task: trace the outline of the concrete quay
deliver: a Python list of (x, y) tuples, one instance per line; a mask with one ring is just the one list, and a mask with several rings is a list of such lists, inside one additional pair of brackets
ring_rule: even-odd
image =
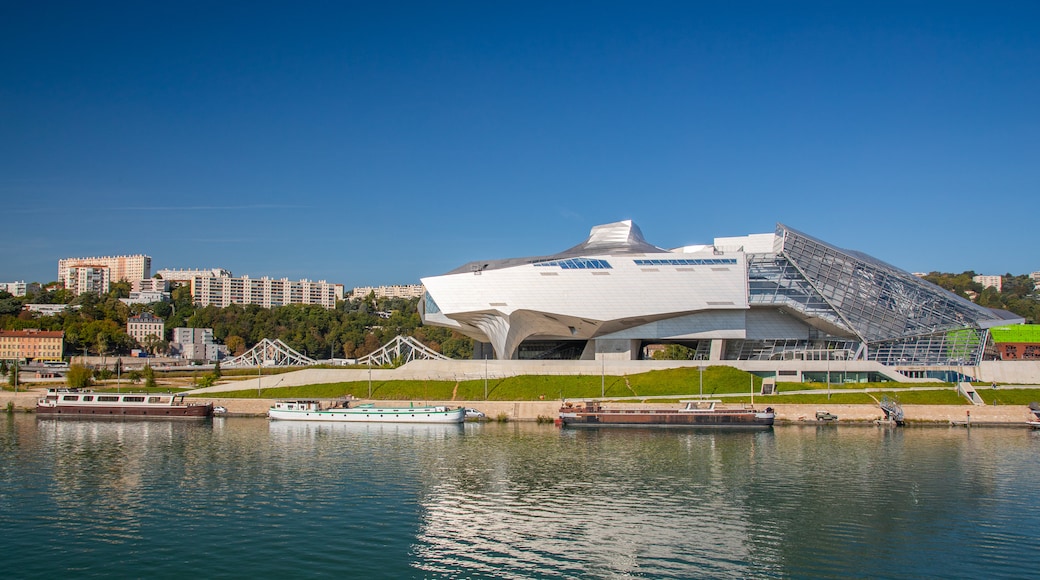
[[(978, 406), (966, 405), (902, 405), (908, 425), (937, 426), (961, 425), (1026, 427), (1031, 414), (1027, 406), (1022, 405)], [(557, 417), (561, 404), (559, 400), (533, 401), (425, 401), (371, 401), (382, 405), (403, 406), (424, 404), (472, 407), (484, 412), (489, 420), (524, 421), (552, 420)], [(827, 405), (771, 404), (777, 416), (777, 424), (818, 424), (815, 418), (816, 411), (826, 411), (838, 416), (837, 424), (870, 424), (884, 417), (877, 405)], [(210, 401), (215, 405), (224, 406), (232, 417), (263, 417), (273, 403), (273, 399), (197, 397), (192, 400)], [(41, 392), (0, 392), (0, 409), (7, 409), (10, 404), (14, 410), (24, 412), (33, 411)], [(675, 403), (641, 403), (647, 408), (675, 408)], [(639, 403), (607, 403), (605, 405), (633, 405)], [(359, 398), (360, 403), (369, 402)]]

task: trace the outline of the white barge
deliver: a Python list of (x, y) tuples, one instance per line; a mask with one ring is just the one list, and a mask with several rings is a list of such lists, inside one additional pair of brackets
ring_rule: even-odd
[(347, 405), (336, 407), (323, 408), (320, 402), (312, 400), (278, 401), (268, 410), (269, 419), (277, 420), (348, 422), (436, 423), (462, 423), (466, 417), (464, 407), (429, 406), (389, 407), (377, 406), (373, 404)]

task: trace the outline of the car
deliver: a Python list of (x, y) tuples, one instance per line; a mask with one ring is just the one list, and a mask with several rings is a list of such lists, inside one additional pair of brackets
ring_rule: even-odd
[(486, 417), (485, 413), (482, 412), (474, 408), (465, 408), (465, 419), (482, 419)]

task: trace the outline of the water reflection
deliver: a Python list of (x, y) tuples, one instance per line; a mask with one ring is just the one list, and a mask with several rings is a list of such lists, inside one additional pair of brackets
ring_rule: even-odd
[(1024, 555), (1040, 548), (1040, 433), (1008, 429), (881, 429), (866, 427), (779, 427), (771, 431), (717, 432), (640, 429), (566, 430), (530, 424), (405, 425), (288, 422), (235, 418), (196, 423), (176, 422), (46, 421), (19, 416), (0, 418), (0, 529), (5, 530), (6, 562), (24, 576), (125, 574), (146, 569), (152, 577), (183, 575), (185, 564), (202, 565), (214, 576), (356, 575), (446, 577), (831, 577), (853, 575), (872, 578), (1025, 576), (1032, 571)]

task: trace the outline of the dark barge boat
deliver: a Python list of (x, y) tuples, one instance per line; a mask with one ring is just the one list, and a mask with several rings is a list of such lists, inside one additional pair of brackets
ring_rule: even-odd
[(183, 394), (169, 393), (105, 393), (74, 389), (49, 389), (45, 397), (39, 399), (36, 408), (37, 417), (129, 418), (170, 418), (203, 419), (213, 415), (213, 403), (185, 403)]
[(562, 426), (652, 426), (685, 427), (748, 428), (769, 428), (774, 424), (775, 414), (772, 408), (768, 407), (762, 411), (747, 407), (735, 408), (720, 408), (718, 400), (698, 400), (696, 401), (682, 401), (683, 405), (680, 409), (652, 409), (633, 407), (606, 408), (599, 401), (591, 401), (580, 404), (567, 403), (561, 408), (558, 423)]

